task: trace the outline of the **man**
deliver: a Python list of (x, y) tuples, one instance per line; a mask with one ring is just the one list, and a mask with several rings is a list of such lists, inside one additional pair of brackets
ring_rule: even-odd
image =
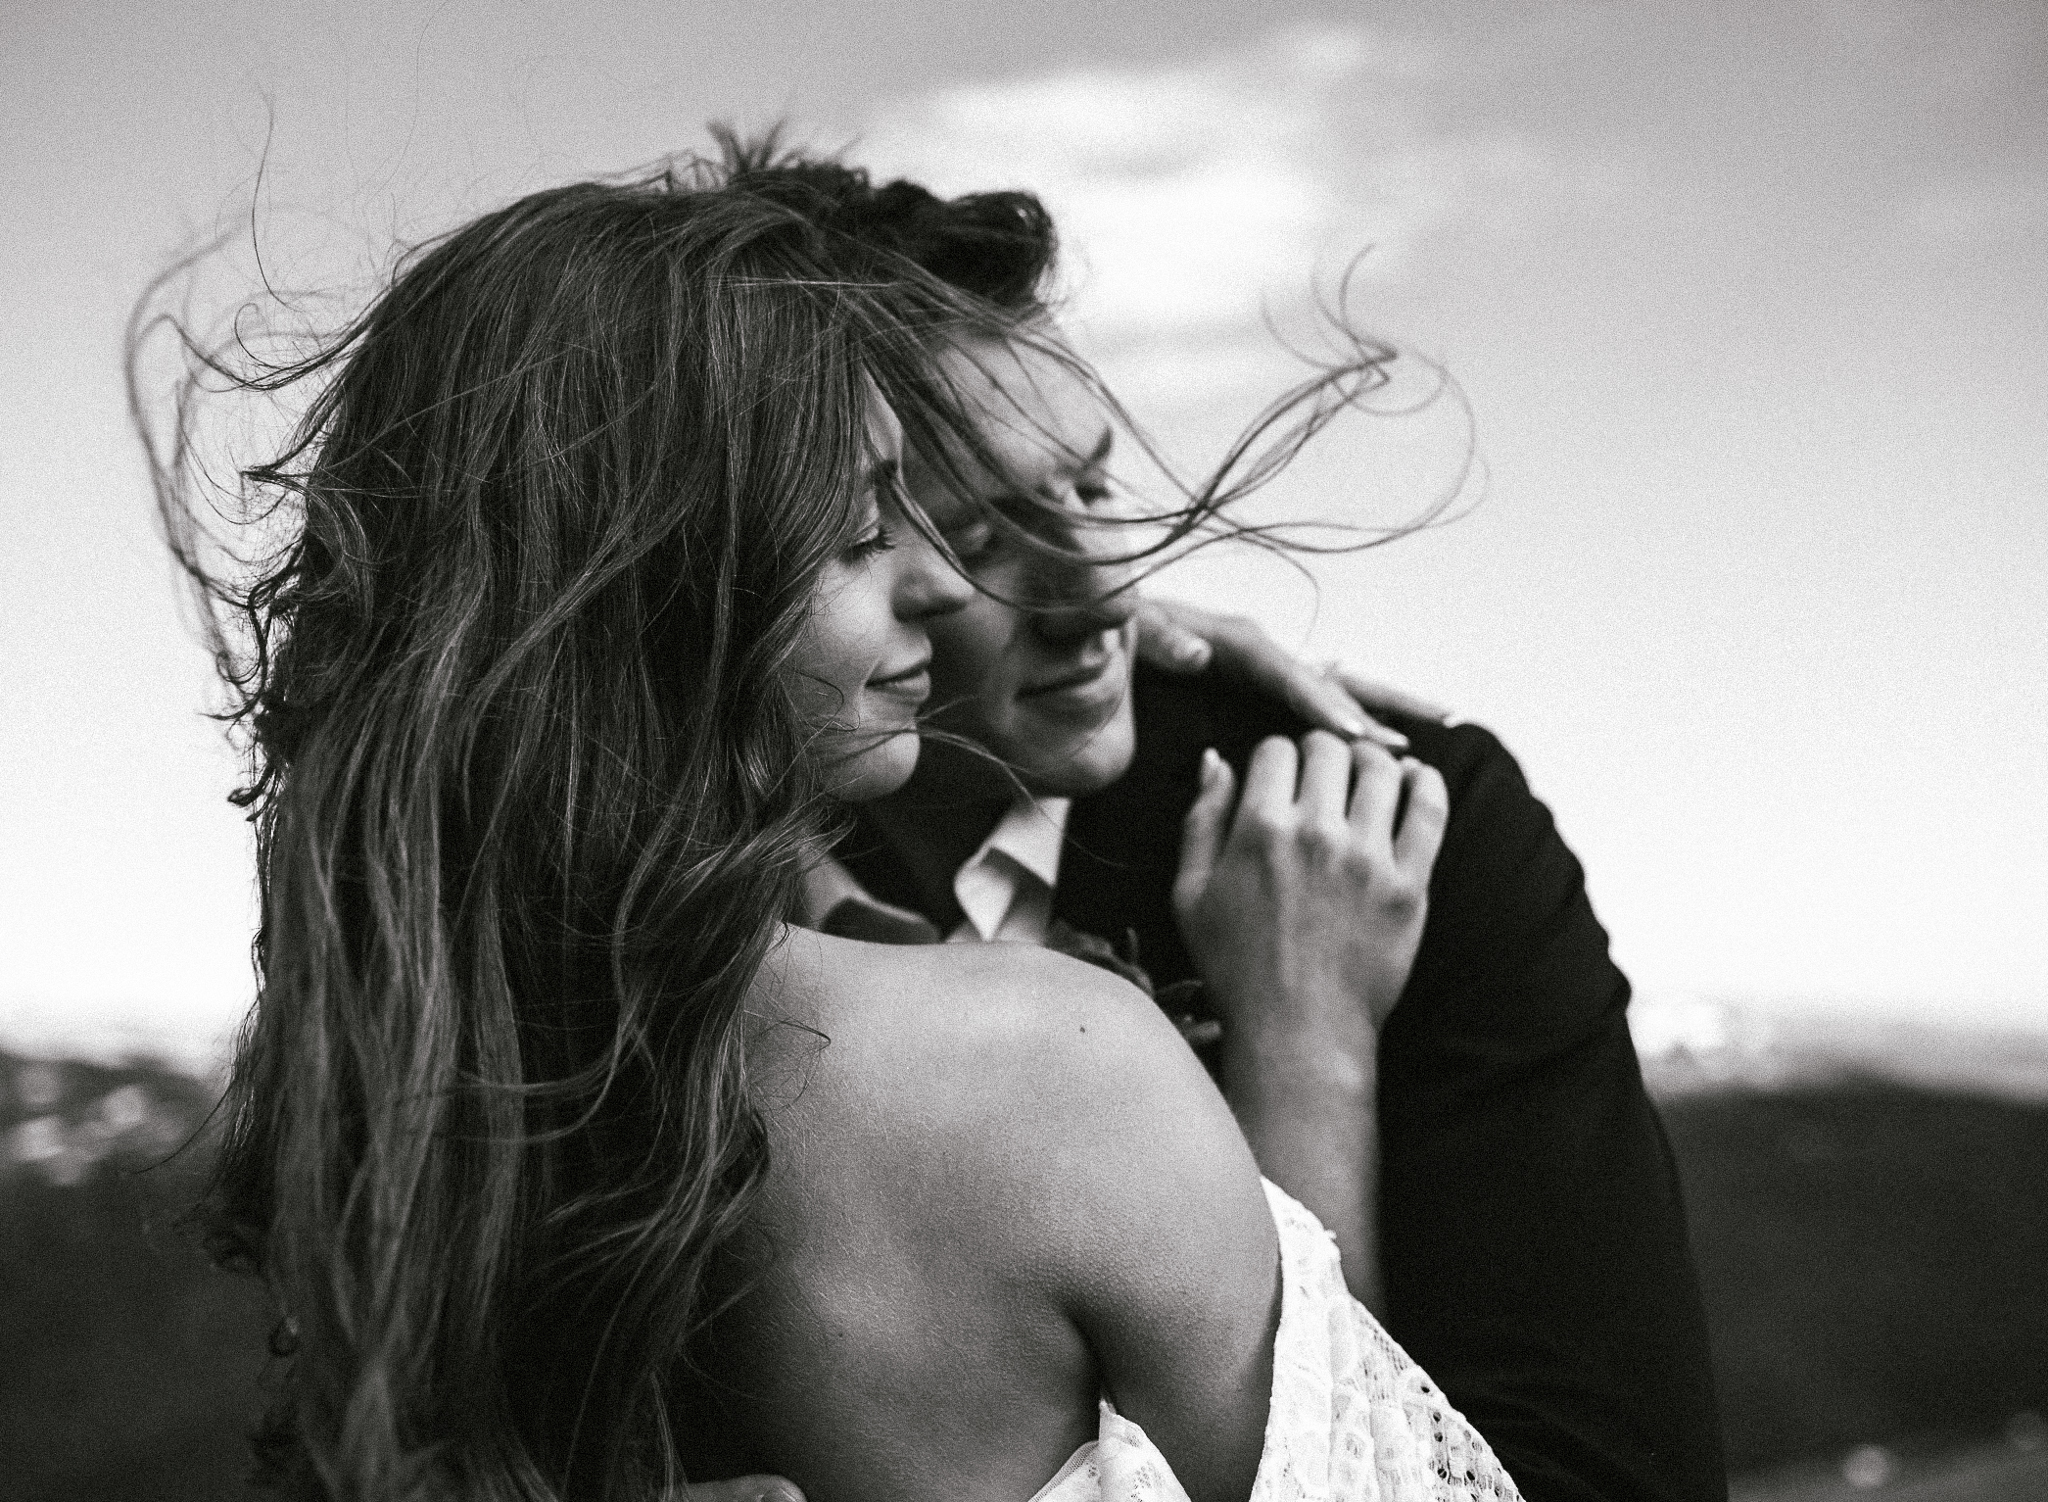
[[(1135, 664), (1133, 569), (1113, 557), (1130, 534), (1106, 523), (1108, 428), (1098, 396), (1065, 365), (1037, 294), (1053, 252), (1050, 220), (1026, 194), (991, 194), (944, 202), (907, 183), (872, 189), (862, 175), (829, 165), (763, 163), (759, 186), (841, 236), (853, 275), (904, 260), (1019, 319), (1016, 345), (948, 350), (940, 359), (962, 401), (982, 418), (980, 453), (953, 453), (928, 433), (906, 462), (907, 487), (980, 591), (969, 607), (934, 628), (933, 736), (904, 792), (878, 805), (807, 886), (808, 921), (832, 931), (901, 942), (1005, 940), (1056, 944), (1140, 974), (1198, 1041), (1215, 1030), (1189, 989), (1222, 959), (1182, 864), (1184, 830), (1199, 794), (1214, 814), (1218, 782), (1202, 783), (1210, 747), (1246, 777), (1294, 776), (1296, 739), (1312, 728), (1374, 731), (1240, 624), (1179, 611), (1179, 647), (1213, 647), (1218, 667), (1189, 675)], [(1531, 1501), (1602, 1498), (1706, 1499), (1726, 1496), (1703, 1323), (1669, 1147), (1642, 1087), (1625, 1020), (1628, 984), (1611, 963), (1578, 866), (1504, 747), (1477, 726), (1449, 726), (1395, 704), (1383, 710), (1395, 742), (1442, 775), (1450, 807), (1410, 975), (1375, 1041), (1379, 1230), (1386, 1325), (1488, 1439)], [(1154, 655), (1174, 658), (1175, 620), (1154, 621)], [(1303, 764), (1328, 748), (1301, 740)], [(1352, 1171), (1341, 1142), (1327, 1156)]]

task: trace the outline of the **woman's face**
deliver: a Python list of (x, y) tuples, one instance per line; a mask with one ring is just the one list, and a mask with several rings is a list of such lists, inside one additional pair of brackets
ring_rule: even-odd
[(852, 542), (828, 564), (814, 588), (806, 620), (791, 662), (800, 705), (821, 729), (816, 744), (828, 764), (833, 795), (849, 801), (866, 801), (896, 790), (909, 778), (918, 760), (917, 712), (931, 692), (929, 621), (961, 609), (974, 595), (973, 587), (910, 524), (899, 506), (902, 429), (879, 393), (871, 393), (868, 424), (870, 460), (861, 503), (866, 518)]

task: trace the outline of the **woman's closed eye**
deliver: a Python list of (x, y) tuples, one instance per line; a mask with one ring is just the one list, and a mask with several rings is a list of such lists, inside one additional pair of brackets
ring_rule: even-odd
[(892, 509), (900, 505), (901, 483), (900, 465), (893, 459), (884, 459), (874, 465), (868, 476), (868, 524), (858, 537), (841, 549), (841, 561), (848, 564), (861, 562), (888, 551), (896, 545), (895, 537), (886, 521)]
[(886, 523), (877, 521), (869, 531), (845, 547), (841, 554), (842, 561), (851, 564), (861, 562), (890, 550), (896, 546), (896, 539)]

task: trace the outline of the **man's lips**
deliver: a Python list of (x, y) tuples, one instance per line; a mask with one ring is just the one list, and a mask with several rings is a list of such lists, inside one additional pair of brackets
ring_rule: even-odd
[(1018, 691), (1018, 698), (1030, 698), (1080, 688), (1094, 684), (1109, 670), (1116, 660), (1115, 654), (1106, 653), (1098, 658), (1086, 661), (1025, 686)]

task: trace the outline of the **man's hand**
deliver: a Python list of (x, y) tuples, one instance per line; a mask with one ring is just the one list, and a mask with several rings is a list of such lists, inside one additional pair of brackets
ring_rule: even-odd
[(663, 1502), (804, 1502), (803, 1493), (792, 1483), (779, 1477), (764, 1475), (752, 1475), (721, 1481), (692, 1483), (663, 1492)]
[(1213, 751), (1205, 755), (1202, 790), (1186, 815), (1181, 866), (1173, 891), (1176, 916), (1191, 955), (1233, 1029), (1308, 1026), (1320, 1033), (1340, 1032), (1361, 1020), (1376, 1031), (1398, 1000), (1421, 941), (1429, 879), (1449, 811), (1444, 783), (1435, 769), (1364, 740), (1348, 746), (1327, 732), (1310, 731), (1300, 746), (1275, 736), (1258, 745), (1247, 770), (1243, 795), (1232, 818), (1233, 773)]
[(1246, 617), (1216, 613), (1186, 603), (1141, 597), (1137, 612), (1139, 657), (1162, 671), (1191, 675), (1214, 666), (1220, 674), (1283, 702), (1313, 726), (1354, 739), (1371, 739), (1394, 750), (1406, 749), (1406, 738), (1363, 712), (1377, 709), (1440, 721), (1451, 719), (1449, 710), (1339, 666), (1317, 667), (1277, 645), (1257, 623)]

